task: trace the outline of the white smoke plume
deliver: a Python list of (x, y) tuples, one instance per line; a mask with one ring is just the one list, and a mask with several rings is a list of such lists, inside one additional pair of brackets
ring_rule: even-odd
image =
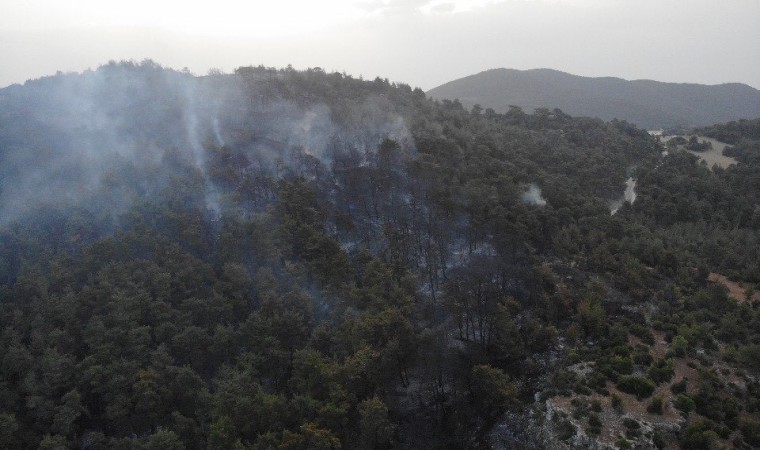
[(542, 196), (541, 190), (538, 186), (534, 184), (530, 184), (527, 189), (527, 190), (522, 193), (521, 199), (524, 203), (541, 207), (545, 206), (547, 202)]
[(391, 103), (382, 97), (365, 98), (338, 114), (319, 101), (295, 99), (272, 98), (267, 84), (232, 74), (203, 77), (165, 69), (150, 61), (139, 63), (113, 63), (82, 74), (58, 75), (28, 82), (24, 85), (0, 89), (0, 226), (12, 222), (34, 209), (44, 205), (83, 206), (117, 216), (131, 206), (136, 199), (157, 195), (172, 182), (174, 174), (195, 173), (202, 188), (206, 207), (212, 215), (219, 216), (224, 210), (224, 189), (216, 184), (212, 158), (218, 162), (224, 146), (246, 155), (252, 166), (276, 176), (281, 166), (296, 174), (303, 168), (303, 154), (329, 168), (334, 153), (342, 148), (368, 153), (376, 150), (383, 139), (393, 139), (406, 148), (413, 148), (411, 134)]
[(637, 180), (631, 177), (626, 180), (626, 187), (623, 193), (622, 199), (617, 200), (611, 203), (610, 207), (611, 211), (610, 210), (611, 215), (615, 215), (623, 205), (626, 202), (632, 205), (635, 201), (637, 196), (635, 189)]

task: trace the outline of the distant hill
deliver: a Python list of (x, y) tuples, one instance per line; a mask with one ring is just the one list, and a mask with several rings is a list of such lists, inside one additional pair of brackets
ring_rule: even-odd
[(511, 69), (493, 69), (446, 83), (427, 92), (434, 99), (459, 99), (468, 109), (476, 104), (502, 112), (508, 109), (509, 105), (519, 106), (529, 112), (536, 108), (558, 108), (571, 115), (598, 117), (608, 121), (614, 118), (623, 119), (645, 128), (665, 128), (682, 125), (697, 126), (746, 118), (760, 117), (760, 91), (744, 84), (734, 83), (715, 85), (668, 83), (646, 80), (630, 81), (613, 77), (594, 78), (577, 76), (550, 69), (538, 69), (522, 71)]

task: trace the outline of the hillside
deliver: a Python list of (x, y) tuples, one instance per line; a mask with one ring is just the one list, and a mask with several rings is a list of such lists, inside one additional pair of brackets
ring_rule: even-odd
[(596, 78), (582, 77), (548, 69), (539, 69), (522, 71), (510, 69), (493, 69), (446, 83), (427, 92), (432, 97), (438, 99), (459, 99), (467, 109), (478, 103), (484, 108), (492, 108), (498, 112), (505, 112), (511, 104), (532, 112), (536, 108), (560, 109), (570, 115), (596, 117), (608, 120), (615, 118), (628, 121), (646, 129), (668, 128), (679, 126), (698, 126), (760, 116), (760, 91), (743, 84), (734, 83), (710, 86), (706, 85), (668, 83), (646, 80), (629, 81), (617, 78)]
[(712, 169), (676, 145), (665, 154), (663, 142), (627, 122), (574, 117), (558, 112), (477, 113), (453, 101), (434, 102), (420, 90), (378, 78), (370, 81), (325, 71), (243, 67), (232, 73), (198, 77), (145, 63), (116, 62), (82, 74), (61, 74), (0, 90), (0, 448), (16, 449), (171, 450), (502, 448), (749, 448), (760, 446), (760, 308), (753, 302), (760, 283), (760, 169), (756, 122), (713, 126), (711, 132), (736, 135), (735, 165)]

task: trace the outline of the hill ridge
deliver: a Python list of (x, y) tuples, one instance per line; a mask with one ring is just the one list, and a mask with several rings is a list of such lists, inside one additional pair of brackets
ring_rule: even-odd
[(572, 115), (598, 117), (605, 120), (622, 119), (646, 128), (666, 128), (678, 126), (696, 126), (760, 116), (760, 91), (746, 84), (734, 82), (712, 85), (666, 82), (646, 79), (628, 80), (616, 77), (591, 77), (575, 75), (549, 68), (540, 68), (524, 70), (505, 68), (495, 68), (448, 82), (430, 90), (426, 94), (436, 99), (458, 99), (468, 108), (476, 104), (502, 112), (512, 105), (526, 109), (545, 108), (558, 108)]

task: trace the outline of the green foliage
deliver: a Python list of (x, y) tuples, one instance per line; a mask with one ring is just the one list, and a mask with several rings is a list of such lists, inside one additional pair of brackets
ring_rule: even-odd
[(656, 387), (655, 383), (649, 379), (638, 376), (626, 376), (620, 378), (617, 383), (618, 388), (622, 391), (631, 394), (636, 395), (639, 399), (646, 398), (652, 395)]
[(69, 445), (65, 437), (58, 435), (54, 435), (46, 434), (42, 439), (39, 444), (38, 450), (65, 450), (69, 449)]
[(510, 380), (509, 377), (500, 370), (487, 365), (478, 365), (473, 367), (471, 374), (471, 388), (476, 406), (476, 410), (482, 411), (486, 417), (492, 418), (496, 418), (508, 408), (513, 405), (516, 400), (517, 391), (514, 385)]
[(711, 137), (721, 142), (732, 144), (738, 144), (742, 139), (753, 140), (760, 140), (760, 119), (743, 119), (736, 121), (732, 121), (722, 124), (718, 124), (711, 126), (698, 128), (694, 131), (701, 135)]
[(662, 431), (658, 430), (654, 430), (652, 437), (652, 442), (657, 449), (662, 449), (666, 448), (668, 444), (668, 440)]
[(624, 409), (624, 405), (622, 399), (617, 395), (613, 394), (611, 398), (611, 405), (614, 411), (620, 414), (622, 413)]
[(565, 419), (559, 422), (556, 426), (556, 430), (558, 438), (562, 441), (567, 441), (576, 435), (577, 431), (574, 425), (570, 421)]
[(653, 358), (651, 354), (648, 350), (642, 349), (637, 349), (632, 355), (632, 359), (635, 364), (642, 366), (649, 366), (653, 362)]
[(588, 434), (595, 435), (601, 435), (602, 425), (603, 425), (598, 415), (594, 413), (590, 413), (588, 417), (588, 427), (586, 430)]
[(737, 360), (745, 366), (754, 370), (760, 370), (760, 344), (755, 344), (753, 345), (742, 346), (739, 350), (738, 356)]
[(689, 396), (682, 393), (677, 395), (673, 402), (674, 407), (680, 410), (686, 415), (693, 411), (696, 407), (694, 400)]
[(172, 431), (168, 430), (159, 430), (149, 438), (146, 448), (148, 450), (184, 450), (185, 446), (181, 441), (178, 435)]
[(673, 366), (673, 361), (660, 359), (654, 362), (649, 369), (647, 373), (649, 378), (657, 384), (661, 384), (667, 382), (672, 379), (675, 373)]
[(675, 337), (672, 343), (669, 351), (675, 356), (681, 357), (685, 356), (686, 350), (688, 347), (688, 341), (684, 337), (679, 335)]
[(15, 435), (19, 427), (14, 414), (0, 413), (0, 446), (7, 448), (12, 448), (17, 445), (17, 441)]
[(579, 322), (587, 333), (594, 336), (600, 335), (604, 333), (606, 325), (606, 319), (603, 304), (603, 293), (592, 287), (591, 289), (578, 306)]
[(360, 430), (361, 434), (360, 439), (363, 448), (373, 449), (388, 448), (392, 446), (394, 430), (395, 428), (388, 418), (388, 409), (379, 398), (374, 397), (364, 401), (359, 405), (360, 421)]
[[(516, 438), (528, 448), (532, 437), (522, 417), (548, 374), (552, 386), (540, 396), (607, 394), (607, 381), (642, 398), (673, 377), (673, 360), (653, 360), (655, 338), (644, 316), (658, 318), (653, 328), (665, 334), (674, 356), (699, 355), (707, 366), (718, 347), (753, 374), (760, 318), (752, 306), (739, 304), (704, 279), (714, 270), (744, 283), (760, 282), (757, 261), (759, 218), (750, 199), (760, 197), (752, 160), (732, 169), (709, 171), (677, 151), (663, 160), (658, 142), (626, 122), (571, 117), (557, 110), (466, 111), (459, 102), (429, 101), (421, 90), (383, 80), (365, 81), (317, 70), (251, 68), (197, 79), (145, 63), (100, 68), (103, 86), (96, 99), (115, 118), (132, 111), (119, 135), (152, 155), (134, 160), (125, 154), (91, 178), (67, 164), (61, 190), (70, 193), (70, 178), (80, 199), (59, 200), (54, 206), (29, 203), (27, 214), (0, 221), (0, 448), (47, 448), (483, 448), (489, 429), (508, 410), (514, 418)], [(56, 165), (65, 149), (43, 121), (27, 130), (16, 106), (34, 110), (65, 81), (56, 77), (0, 94), (0, 177), (8, 187), (23, 176), (7, 158), (40, 168)], [(729, 386), (720, 373), (701, 369), (688, 398), (685, 382), (672, 385), (679, 406), (715, 421), (714, 426), (683, 436), (686, 441), (725, 435), (743, 424), (746, 442), (753, 440), (751, 417), (760, 408), (755, 385)], [(201, 142), (198, 154), (188, 154), (186, 94), (179, 86), (197, 88), (211, 96), (226, 142)], [(574, 401), (577, 417), (588, 417), (588, 433), (601, 433), (601, 402), (583, 397)], [(628, 176), (637, 178), (637, 201), (610, 215), (609, 202), (619, 197)], [(554, 430), (566, 441), (577, 433), (571, 423), (557, 419)], [(530, 185), (540, 188), (543, 202), (525, 200)], [(100, 180), (87, 195), (77, 183), (83, 179)], [(84, 140), (102, 142), (85, 127), (74, 127)], [(748, 159), (755, 144), (740, 143), (736, 148)], [(612, 396), (613, 410), (622, 415), (622, 399)], [(630, 334), (644, 343), (631, 348)], [(647, 379), (634, 374), (648, 367)], [(658, 397), (649, 404), (656, 414)]]
[(750, 444), (754, 446), (760, 446), (760, 422), (757, 418), (745, 416), (739, 420), (739, 428), (745, 440)]
[(678, 395), (676, 394), (684, 393), (686, 390), (688, 382), (688, 378), (683, 378), (678, 382), (673, 384), (670, 389), (672, 393)]
[(647, 406), (647, 412), (654, 414), (663, 415), (663, 398), (655, 395)]
[(698, 449), (711, 450), (718, 447), (719, 436), (712, 428), (712, 423), (706, 420), (700, 419), (690, 423), (681, 431), (679, 439), (682, 448)]

